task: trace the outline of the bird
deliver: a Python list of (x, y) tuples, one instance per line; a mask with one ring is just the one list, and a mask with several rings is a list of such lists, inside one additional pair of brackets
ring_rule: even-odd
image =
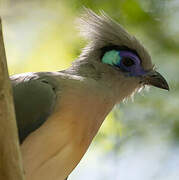
[(61, 71), (51, 72), (34, 72), (12, 75), (10, 78), (13, 91), (13, 97), (15, 108), (19, 139), (26, 180), (65, 180), (80, 161), (94, 138), (106, 117), (115, 105), (132, 96), (145, 86), (154, 86), (162, 89), (169, 90), (169, 85), (165, 79), (156, 69), (147, 50), (137, 38), (125, 30), (118, 22), (114, 20), (103, 11), (97, 14), (90, 9), (86, 8), (83, 14), (78, 18), (77, 22), (80, 33), (87, 41), (87, 45), (82, 49), (81, 53), (69, 68)]

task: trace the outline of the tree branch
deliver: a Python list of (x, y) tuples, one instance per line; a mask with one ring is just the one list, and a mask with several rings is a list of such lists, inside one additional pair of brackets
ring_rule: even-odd
[(0, 179), (3, 180), (23, 180), (23, 167), (22, 167), (20, 151), (18, 139), (16, 122), (15, 117), (11, 86), (8, 74), (6, 58), (4, 45), (3, 40), (2, 26), (1, 21), (1, 17), (0, 19)]

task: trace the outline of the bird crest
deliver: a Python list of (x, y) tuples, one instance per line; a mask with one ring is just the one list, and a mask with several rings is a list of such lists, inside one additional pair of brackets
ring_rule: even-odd
[(89, 43), (82, 53), (80, 57), (84, 57), (88, 54), (89, 57), (90, 51), (97, 50), (101, 49), (101, 48), (109, 46), (113, 46), (126, 47), (136, 52), (139, 56), (142, 61), (142, 65), (144, 66), (146, 70), (150, 70), (154, 67), (153, 66), (151, 62), (151, 58), (147, 51), (144, 47), (134, 36), (129, 34), (121, 25), (109, 17), (105, 12), (101, 11), (99, 16), (91, 10), (86, 8), (84, 8), (84, 12), (82, 16), (79, 18), (77, 20), (78, 27), (82, 36), (89, 41)]

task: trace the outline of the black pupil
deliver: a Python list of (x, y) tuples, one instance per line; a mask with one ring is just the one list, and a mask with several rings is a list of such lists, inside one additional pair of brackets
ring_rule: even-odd
[(123, 60), (123, 64), (127, 67), (129, 67), (135, 64), (133, 60), (132, 59), (128, 57), (124, 57)]

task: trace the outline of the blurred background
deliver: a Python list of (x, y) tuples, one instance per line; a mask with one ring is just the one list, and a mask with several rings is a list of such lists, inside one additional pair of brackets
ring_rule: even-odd
[(77, 167), (70, 176), (69, 180), (156, 180), (179, 180), (179, 1), (177, 0), (104, 0), (37, 0), (26, 1), (24, 0), (0, 0), (0, 14), (3, 18), (3, 22), (4, 38), (10, 75), (14, 74), (32, 71), (55, 71), (64, 69), (70, 66), (71, 62), (80, 54), (81, 48), (85, 46), (86, 42), (79, 36), (74, 23), (75, 19), (80, 15), (83, 6), (89, 7), (96, 12), (103, 10), (122, 25), (142, 42), (151, 54), (153, 61), (161, 74), (168, 80), (171, 89), (169, 92), (152, 87), (150, 90), (145, 90), (134, 97), (134, 99), (116, 106), (106, 119), (85, 156)]

